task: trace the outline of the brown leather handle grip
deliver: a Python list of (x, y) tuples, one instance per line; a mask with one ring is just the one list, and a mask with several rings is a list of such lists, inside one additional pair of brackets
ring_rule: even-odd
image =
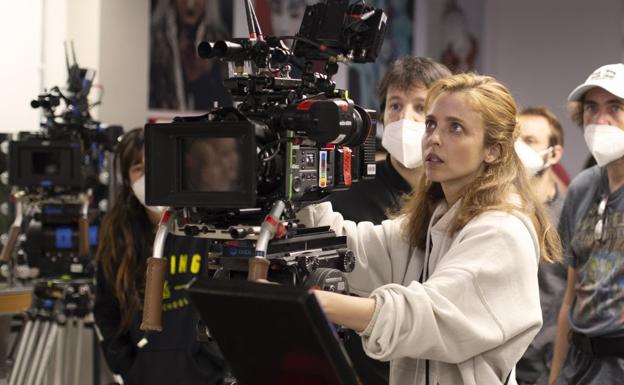
[(17, 242), (20, 232), (20, 226), (11, 226), (10, 230), (9, 230), (7, 243), (5, 245), (0, 254), (0, 262), (7, 262), (10, 260)]
[(79, 221), (79, 235), (78, 233), (79, 252), (81, 256), (87, 256), (90, 254), (89, 241), (89, 223), (87, 218), (80, 217), (78, 221)]
[(249, 259), (249, 263), (248, 278), (249, 281), (255, 281), (259, 279), (267, 279), (268, 270), (270, 265), (270, 261), (265, 258), (254, 257)]
[(162, 331), (161, 313), (164, 281), (167, 259), (150, 257), (147, 261), (146, 283), (142, 323), (140, 329), (144, 331)]

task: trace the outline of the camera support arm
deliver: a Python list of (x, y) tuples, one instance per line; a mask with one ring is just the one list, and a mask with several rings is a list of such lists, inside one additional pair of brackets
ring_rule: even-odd
[(144, 331), (162, 331), (162, 303), (164, 280), (167, 260), (163, 256), (164, 247), (171, 225), (174, 221), (175, 216), (172, 209), (168, 208), (164, 212), (159, 223), (155, 238), (153, 249), (153, 256), (147, 259), (147, 264), (146, 281), (144, 303), (142, 323), (140, 329)]
[(255, 281), (259, 279), (266, 279), (270, 262), (266, 257), (266, 253), (269, 241), (274, 237), (278, 230), (280, 224), (279, 220), (285, 208), (285, 202), (281, 200), (277, 200), (263, 222), (261, 226), (260, 234), (256, 244), (256, 249), (255, 256), (249, 259), (248, 281)]
[(0, 262), (9, 262), (14, 252), (14, 250), (17, 244), (18, 238), (21, 232), (23, 221), (23, 203), (19, 199), (16, 201), (15, 208), (16, 212), (14, 221), (10, 228), (7, 241), (2, 250), (0, 254)]

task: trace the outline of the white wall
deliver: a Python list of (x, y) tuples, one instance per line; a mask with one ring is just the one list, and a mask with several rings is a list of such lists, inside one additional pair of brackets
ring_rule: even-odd
[(507, 85), (521, 106), (540, 104), (550, 107), (561, 120), (565, 131), (565, 152), (562, 163), (573, 176), (579, 172), (588, 155), (580, 129), (569, 120), (566, 105), (566, 97), (574, 87), (583, 82), (592, 71), (601, 65), (621, 61), (624, 50), (624, 2), (620, 0), (536, 0), (512, 1), (486, 0), (483, 51), (483, 72), (493, 75)]
[[(73, 41), (79, 66), (96, 70), (95, 84), (103, 85), (105, 91), (102, 106), (92, 110), (92, 116), (106, 123), (117, 123), (129, 128), (144, 124), (147, 114), (149, 48), (148, 43), (149, 0), (25, 0), (16, 2), (0, 2), (0, 43), (4, 53), (0, 68), (0, 105), (3, 111), (0, 132), (13, 132), (38, 129), (40, 111), (31, 108), (28, 103), (46, 88), (65, 85), (67, 78), (64, 47), (65, 42)], [(92, 102), (98, 97), (99, 92), (94, 89), (91, 94)]]
[(3, 52), (0, 67), (0, 132), (12, 132), (38, 129), (38, 113), (29, 106), (30, 100), (36, 97), (40, 89), (41, 72), (40, 74), (42, 27), (42, 0), (26, 0), (22, 1), (0, 1), (0, 46)]
[(101, 6), (99, 68), (99, 81), (104, 87), (104, 97), (100, 110), (99, 119), (103, 122), (113, 124), (121, 124), (125, 130), (144, 125), (147, 117), (148, 97), (149, 62), (149, 24), (150, 0), (103, 0)]
[(56, 85), (64, 86), (67, 80), (67, 73), (63, 42), (73, 40), (78, 61), (81, 66), (97, 69), (99, 60), (99, 31), (100, 17), (99, 6), (100, 0), (25, 0), (16, 2), (6, 1), (0, 3), (0, 45), (3, 50), (3, 59), (0, 68), (0, 105), (3, 113), (0, 125), (0, 132), (14, 132), (38, 129), (41, 112), (30, 107), (29, 102), (44, 90)]
[[(43, 21), (42, 28), (43, 36), (40, 49), (42, 53), (41, 58), (41, 92), (45, 88), (49, 88), (56, 85), (60, 86), (64, 85), (67, 80), (67, 70), (65, 62), (64, 42), (68, 40), (68, 0), (51, 1), (47, 0), (41, 0), (42, 5)], [(83, 41), (74, 43), (77, 57), (81, 65), (85, 65), (82, 62)]]

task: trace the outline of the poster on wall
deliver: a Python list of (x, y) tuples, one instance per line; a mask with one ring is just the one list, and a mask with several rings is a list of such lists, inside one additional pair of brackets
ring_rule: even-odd
[[(349, 96), (357, 103), (367, 108), (378, 109), (379, 103), (376, 96), (376, 87), (388, 64), (401, 56), (410, 54), (412, 50), (414, 0), (367, 0), (366, 3), (377, 8), (382, 8), (388, 16), (388, 26), (385, 39), (380, 53), (376, 62), (372, 63), (354, 64), (349, 65), (346, 73)], [(307, 5), (316, 4), (319, 0), (255, 0), (255, 8), (264, 33), (268, 35), (279, 36), (291, 36), (297, 33)]]
[(150, 117), (161, 117), (191, 111), (206, 111), (212, 108), (216, 102), (221, 106), (232, 105), (231, 97), (222, 83), (227, 74), (225, 65), (219, 61), (202, 59), (197, 56), (196, 47), (202, 41), (212, 41), (231, 38), (233, 26), (233, 2), (229, 0), (151, 0), (150, 35), (149, 102)]
[(477, 71), (481, 68), (481, 49), (483, 17), (483, 0), (418, 0), (426, 3), (424, 7), (418, 7), (425, 12), (425, 16), (417, 19), (427, 25), (420, 26), (418, 30), (425, 34), (426, 49), (426, 55), (444, 64), (454, 73)]

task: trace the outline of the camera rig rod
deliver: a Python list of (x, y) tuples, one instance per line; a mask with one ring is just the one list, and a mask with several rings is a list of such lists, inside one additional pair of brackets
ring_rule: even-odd
[(7, 241), (2, 250), (0, 254), (0, 262), (8, 263), (13, 255), (15, 247), (16, 247), (18, 238), (20, 234), (23, 222), (23, 205), (21, 201), (17, 200), (15, 207), (16, 212), (14, 221), (10, 228)]
[(285, 208), (285, 202), (281, 200), (277, 200), (266, 217), (261, 226), (260, 234), (256, 244), (255, 256), (249, 259), (248, 281), (254, 281), (260, 279), (266, 279), (270, 262), (266, 257), (266, 253), (269, 241), (274, 237), (278, 230), (280, 224), (279, 220)]
[(169, 208), (164, 211), (158, 226), (155, 238), (152, 257), (148, 258), (147, 265), (145, 295), (142, 321), (140, 329), (144, 331), (162, 331), (162, 303), (164, 280), (167, 259), (163, 257), (164, 247), (171, 225), (174, 221), (173, 210)]
[(81, 256), (87, 256), (90, 254), (89, 239), (89, 225), (88, 214), (89, 206), (92, 196), (92, 189), (89, 189), (86, 195), (82, 196), (81, 216), (78, 220), (79, 228), (79, 252)]

